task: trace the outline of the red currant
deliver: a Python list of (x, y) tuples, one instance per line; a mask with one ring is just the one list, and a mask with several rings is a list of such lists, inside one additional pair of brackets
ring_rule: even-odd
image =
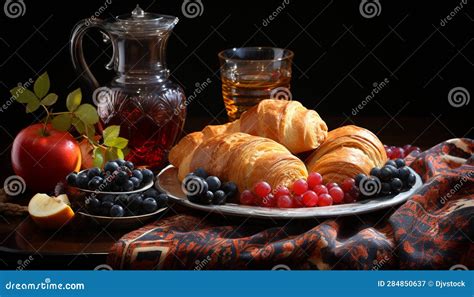
[(344, 197), (344, 193), (342, 189), (339, 187), (333, 187), (329, 189), (329, 194), (332, 198), (334, 203), (337, 204), (342, 202)]
[(407, 144), (402, 147), (405, 152), (409, 153), (412, 149), (412, 145), (408, 144)]
[(300, 208), (304, 207), (303, 201), (303, 197), (300, 195), (294, 195), (292, 199), (293, 199), (293, 203), (292, 207), (295, 208)]
[(357, 201), (360, 195), (359, 187), (355, 186), (349, 191), (350, 196), (355, 200)]
[(349, 193), (344, 193), (344, 200), (343, 198), (344, 203), (352, 203), (356, 201)]
[(318, 196), (318, 206), (329, 206), (333, 204), (333, 200), (332, 197), (328, 194), (322, 194)]
[(255, 195), (249, 190), (245, 190), (241, 193), (240, 198), (240, 203), (244, 205), (253, 205), (256, 203), (255, 199)]
[(355, 180), (352, 178), (347, 178), (342, 182), (341, 187), (341, 189), (345, 192), (349, 192), (351, 190), (355, 183)]
[(295, 194), (300, 195), (301, 195), (307, 191), (308, 189), (308, 184), (304, 179), (300, 179), (298, 180), (297, 180), (293, 183), (292, 190)]
[(389, 149), (386, 149), (386, 153), (388, 158), (391, 159), (392, 159), (393, 152), (391, 148), (387, 148)]
[(326, 184), (326, 187), (328, 190), (332, 188), (333, 187), (339, 187), (339, 185), (337, 183), (333, 182), (331, 183)]
[(287, 195), (282, 195), (277, 198), (277, 207), (282, 208), (290, 208), (294, 205), (293, 204), (291, 197)]
[(303, 195), (303, 204), (308, 207), (313, 207), (317, 205), (318, 203), (318, 198), (317, 194), (313, 191), (310, 190), (310, 191), (305, 192)]
[(256, 183), (254, 187), (254, 193), (258, 196), (262, 198), (267, 196), (267, 195), (271, 193), (271, 187), (267, 182), (263, 181)]
[(392, 150), (392, 154), (391, 159), (405, 158), (403, 157), (405, 157), (405, 153), (403, 149), (404, 148), (400, 148), (398, 147)]
[(322, 184), (323, 178), (320, 173), (315, 172), (311, 172), (313, 173), (310, 173), (307, 179), (308, 187), (311, 189), (318, 185)]
[(291, 195), (289, 189), (285, 186), (279, 186), (276, 190), (274, 194), (275, 198), (280, 197), (278, 196), (286, 195), (290, 196)]
[(328, 188), (327, 190), (326, 186), (322, 185), (318, 185), (316, 186), (312, 189), (317, 195), (326, 194), (328, 193)]
[(274, 207), (276, 203), (276, 200), (273, 194), (268, 194), (267, 196), (261, 199), (260, 205), (266, 207)]

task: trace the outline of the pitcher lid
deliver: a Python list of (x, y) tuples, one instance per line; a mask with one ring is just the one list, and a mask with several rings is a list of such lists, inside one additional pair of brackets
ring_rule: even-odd
[(169, 31), (176, 25), (179, 20), (178, 18), (174, 16), (158, 14), (146, 12), (137, 4), (136, 8), (132, 12), (114, 17), (107, 22), (107, 26), (110, 30), (122, 33), (145, 34), (152, 34), (161, 31)]

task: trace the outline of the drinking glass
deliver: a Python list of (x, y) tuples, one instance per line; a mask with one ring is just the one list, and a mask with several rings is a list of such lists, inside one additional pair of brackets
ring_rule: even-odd
[(218, 55), (220, 61), (223, 99), (227, 112), (230, 121), (238, 119), (243, 112), (265, 99), (291, 99), (291, 94), (289, 90), (291, 77), (291, 67), (294, 53), (287, 49), (267, 47), (244, 47), (242, 48), (234, 48), (221, 51)]

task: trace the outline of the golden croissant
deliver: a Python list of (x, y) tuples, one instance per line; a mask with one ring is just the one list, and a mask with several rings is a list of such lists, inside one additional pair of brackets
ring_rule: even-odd
[(241, 118), (233, 122), (222, 125), (207, 126), (202, 132), (206, 135), (216, 135), (224, 133), (244, 132), (253, 135), (269, 138), (283, 145), (295, 154), (315, 149), (326, 139), (328, 129), (326, 124), (316, 111), (307, 109), (300, 103), (296, 101), (289, 101), (270, 99), (266, 99), (242, 114)]
[(307, 177), (308, 173), (305, 164), (282, 145), (268, 138), (254, 136), (244, 133), (219, 134), (215, 136), (207, 137), (203, 132), (194, 132), (184, 137), (170, 152), (169, 157), (170, 163), (179, 168), (178, 177), (181, 181), (188, 173), (203, 167), (209, 174), (217, 176), (223, 180), (234, 181), (240, 191), (251, 188), (256, 183), (263, 180), (267, 182), (274, 188), (281, 185), (288, 186), (298, 179)]
[(315, 151), (310, 155), (306, 161), (307, 168), (311, 172), (319, 172), (327, 182), (335, 182), (340, 183), (347, 178), (351, 178), (360, 173), (369, 174), (372, 167), (381, 167), (387, 161), (387, 156), (382, 143), (373, 133), (366, 129), (352, 125), (348, 125), (336, 129), (329, 132), (326, 141)]

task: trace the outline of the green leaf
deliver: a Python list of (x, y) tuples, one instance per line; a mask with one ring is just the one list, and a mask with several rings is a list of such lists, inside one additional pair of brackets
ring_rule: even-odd
[(73, 118), (72, 124), (75, 128), (78, 133), (84, 135), (85, 133), (85, 126), (83, 122), (77, 118)]
[(38, 100), (37, 96), (31, 91), (23, 87), (16, 87), (12, 89), (11, 88), (10, 92), (12, 95), (18, 102), (26, 104), (32, 102), (36, 100)]
[(111, 125), (104, 130), (103, 133), (104, 142), (105, 142), (110, 139), (110, 140), (118, 137), (120, 132), (120, 126), (116, 125)]
[(93, 153), (93, 163), (95, 167), (97, 167), (101, 168), (103, 164), (104, 158), (102, 151), (100, 148), (94, 148)]
[(111, 147), (106, 150), (106, 160), (108, 161), (118, 159), (117, 150), (117, 149)]
[(50, 86), (50, 81), (47, 72), (45, 72), (37, 78), (34, 84), (34, 91), (36, 95), (38, 98), (42, 98), (48, 93)]
[(116, 150), (116, 154), (118, 159), (124, 159), (124, 154), (122, 150), (118, 148)]
[(75, 90), (68, 94), (66, 102), (67, 109), (72, 112), (76, 110), (81, 103), (82, 97), (81, 89), (79, 88)]
[(85, 128), (85, 132), (86, 136), (90, 139), (94, 139), (95, 133), (96, 132), (95, 129), (94, 125), (92, 125), (84, 123)]
[(71, 127), (72, 121), (72, 114), (61, 114), (54, 117), (51, 122), (54, 128), (61, 131), (67, 131)]
[(128, 140), (122, 137), (115, 137), (117, 138), (110, 139), (106, 139), (104, 142), (104, 144), (110, 147), (113, 147), (121, 149), (125, 148), (128, 144)]
[(77, 117), (86, 124), (93, 124), (98, 123), (99, 119), (96, 108), (90, 104), (83, 104), (78, 107), (76, 111), (74, 112)]
[(40, 101), (37, 99), (34, 100), (28, 103), (26, 107), (26, 111), (27, 113), (31, 113), (37, 110), (40, 106)]
[(41, 100), (41, 104), (48, 106), (50, 106), (54, 104), (57, 101), (58, 97), (55, 93), (51, 93), (49, 94)]

